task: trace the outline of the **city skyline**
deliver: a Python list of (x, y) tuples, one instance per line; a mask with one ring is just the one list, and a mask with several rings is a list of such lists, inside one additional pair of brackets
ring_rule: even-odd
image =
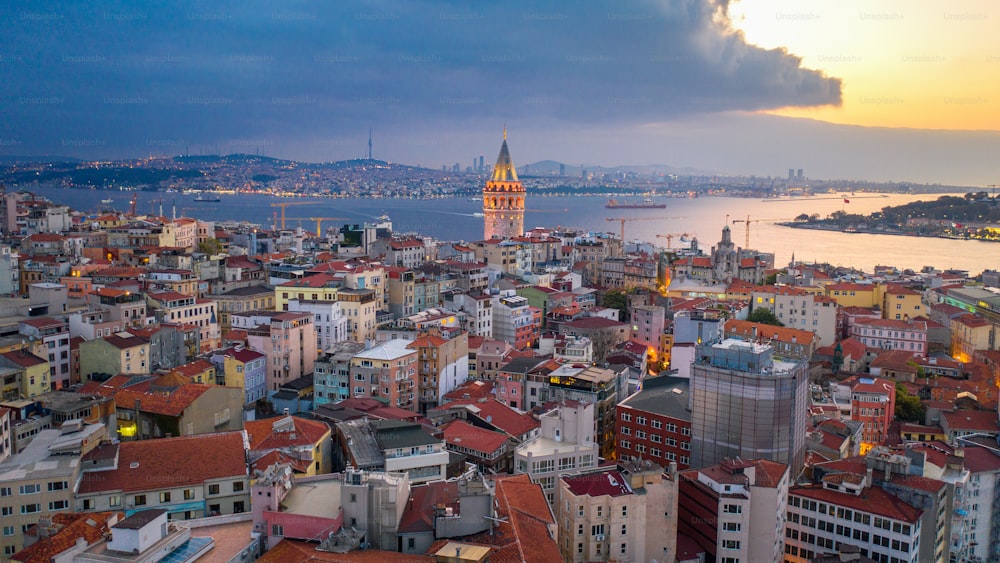
[(356, 158), (366, 154), (366, 133), (375, 132), (375, 157), (434, 169), (493, 151), (496, 132), (505, 122), (514, 134), (521, 163), (550, 159), (569, 164), (661, 164), (736, 174), (782, 177), (788, 168), (805, 168), (809, 177), (988, 185), (997, 181), (989, 164), (1000, 140), (994, 66), (1000, 62), (1000, 47), (988, 28), (1000, 10), (988, 2), (965, 3), (952, 12), (930, 2), (881, 4), (877, 10), (858, 2), (776, 3), (681, 0), (622, 5), (583, 4), (570, 11), (556, 5), (455, 6), (430, 2), (417, 6), (391, 1), (361, 8), (300, 4), (252, 7), (240, 5), (133, 7), (53, 3), (42, 7), (0, 7), (11, 28), (0, 58), (9, 85), (0, 97), (8, 116), (0, 126), (0, 155), (61, 155), (85, 158), (244, 152), (314, 162)]

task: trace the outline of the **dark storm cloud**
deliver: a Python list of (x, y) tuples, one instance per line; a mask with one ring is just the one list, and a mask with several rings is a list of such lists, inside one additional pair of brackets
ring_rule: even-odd
[(667, 120), (692, 113), (841, 104), (841, 81), (801, 67), (799, 59), (783, 51), (752, 47), (728, 27), (724, 0), (678, 0), (663, 2), (506, 2), (489, 4), (434, 1), (388, 0), (377, 2), (237, 2), (137, 3), (127, 2), (5, 3), (0, 12), (8, 27), (0, 43), (0, 70), (5, 82), (0, 98), (0, 135), (7, 153), (117, 154), (176, 153), (186, 149), (279, 152), (308, 138), (334, 155), (342, 132), (364, 130), (371, 125), (437, 122), (440, 135), (472, 121), (512, 118), (543, 119), (566, 123), (638, 123)]

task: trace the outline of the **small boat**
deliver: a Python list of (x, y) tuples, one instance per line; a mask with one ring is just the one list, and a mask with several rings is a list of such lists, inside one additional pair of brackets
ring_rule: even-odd
[(201, 194), (196, 197), (193, 201), (198, 202), (221, 202), (221, 198), (217, 195), (205, 194)]
[(629, 203), (619, 202), (613, 199), (609, 199), (605, 207), (612, 209), (662, 209), (666, 208), (666, 204), (661, 204), (655, 203), (651, 198), (646, 198), (640, 203)]
[(472, 214), (473, 217), (480, 218), (484, 217), (484, 213), (480, 212), (476, 212)]
[(113, 203), (113, 199), (111, 198), (105, 198), (107, 199), (102, 199), (101, 202), (103, 204), (109, 204)]

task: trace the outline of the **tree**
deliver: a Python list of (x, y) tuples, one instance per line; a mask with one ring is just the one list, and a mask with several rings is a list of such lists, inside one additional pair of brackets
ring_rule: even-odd
[(602, 306), (609, 308), (617, 309), (621, 312), (619, 318), (623, 321), (628, 321), (628, 294), (626, 291), (618, 290), (611, 290), (604, 294), (602, 301)]
[(222, 243), (217, 239), (211, 238), (197, 244), (197, 250), (198, 252), (210, 255), (219, 254), (222, 250)]
[(778, 319), (773, 312), (765, 308), (757, 308), (752, 311), (748, 317), (747, 321), (777, 326), (785, 326)]
[(912, 422), (922, 424), (925, 422), (926, 407), (917, 396), (911, 395), (900, 383), (896, 383), (895, 417), (902, 421)]
[(774, 285), (777, 281), (777, 272), (767, 275), (764, 280), (763, 285)]

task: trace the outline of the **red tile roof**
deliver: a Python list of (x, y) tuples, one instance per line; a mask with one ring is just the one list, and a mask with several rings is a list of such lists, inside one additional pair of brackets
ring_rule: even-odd
[(495, 383), (491, 381), (476, 380), (466, 382), (460, 385), (456, 388), (443, 396), (446, 401), (459, 401), (465, 399), (475, 400), (483, 398), (487, 398), (491, 396)]
[(460, 515), (460, 507), (458, 485), (455, 481), (436, 481), (426, 484), (413, 486), (410, 490), (410, 497), (398, 526), (399, 533), (409, 533), (432, 532), (434, 528), (434, 511), (437, 506), (451, 507), (455, 516)]
[(120, 336), (114, 334), (103, 338), (105, 342), (121, 350), (132, 348), (146, 344), (147, 344), (147, 341), (143, 339), (130, 334), (126, 337)]
[[(242, 431), (229, 432), (147, 440), (122, 442), (118, 444), (118, 469), (98, 472), (84, 472), (80, 480), (79, 493), (84, 494), (113, 491), (134, 492), (199, 485), (208, 480), (248, 475), (245, 458), (244, 435)], [(84, 455), (83, 462), (89, 459)]]
[(808, 346), (818, 337), (811, 331), (777, 326), (754, 322), (734, 319), (725, 322), (725, 334), (730, 335), (737, 335), (742, 338), (759, 339), (770, 339), (780, 342), (792, 342), (801, 343)]
[(41, 329), (66, 326), (66, 323), (57, 319), (49, 317), (37, 317), (19, 321), (26, 325)]
[(58, 555), (76, 546), (78, 539), (84, 539), (88, 545), (92, 545), (101, 539), (110, 530), (109, 523), (113, 516), (117, 520), (124, 519), (124, 513), (104, 512), (95, 513), (55, 513), (51, 516), (53, 524), (59, 529), (55, 534), (47, 538), (38, 539), (38, 542), (14, 554), (10, 560), (26, 563), (50, 563)]
[(498, 478), (496, 482), (496, 500), (498, 517), (508, 519), (498, 524), (493, 537), (483, 535), (486, 542), (497, 549), (490, 557), (491, 563), (551, 563), (562, 560), (559, 549), (548, 528), (555, 523), (553, 516), (540, 485), (532, 484), (528, 475), (522, 474), (514, 477)]
[(867, 487), (860, 496), (822, 488), (820, 485), (790, 486), (788, 496), (796, 496), (820, 501), (906, 522), (916, 524), (922, 514), (921, 510), (910, 505), (891, 494), (878, 487)]
[[(251, 451), (261, 452), (296, 446), (315, 445), (331, 432), (330, 427), (323, 422), (292, 416), (250, 421), (244, 422), (244, 427), (247, 433)], [(291, 419), (292, 427), (290, 431), (275, 431), (273, 427), (275, 423), (286, 419)]]
[(1000, 426), (998, 426), (998, 416), (996, 411), (984, 411), (961, 410), (950, 412), (947, 411), (940, 413), (945, 420), (950, 431), (978, 431), (994, 433), (1000, 432)]
[(463, 406), (474, 407), (476, 416), (511, 436), (517, 438), (540, 427), (540, 423), (528, 414), (518, 412), (493, 398), (489, 397), (485, 399), (460, 399), (439, 406), (434, 409), (439, 411)]
[(492, 454), (501, 448), (506, 442), (508, 438), (505, 434), (476, 427), (462, 420), (455, 420), (442, 427), (443, 432), (446, 443), (486, 454)]
[(251, 463), (251, 471), (263, 471), (275, 464), (283, 464), (291, 466), (294, 471), (300, 473), (307, 473), (313, 462), (309, 459), (304, 459), (293, 456), (280, 451), (271, 451)]
[(178, 387), (171, 391), (149, 391), (151, 385), (149, 381), (121, 389), (114, 393), (116, 408), (120, 410), (134, 409), (138, 401), (142, 412), (172, 416), (181, 416), (188, 407), (212, 387), (212, 385), (200, 384), (189, 384)]
[(39, 357), (24, 349), (22, 349), (2, 353), (2, 356), (11, 362), (21, 367), (26, 368), (41, 364), (47, 363), (47, 360)]

